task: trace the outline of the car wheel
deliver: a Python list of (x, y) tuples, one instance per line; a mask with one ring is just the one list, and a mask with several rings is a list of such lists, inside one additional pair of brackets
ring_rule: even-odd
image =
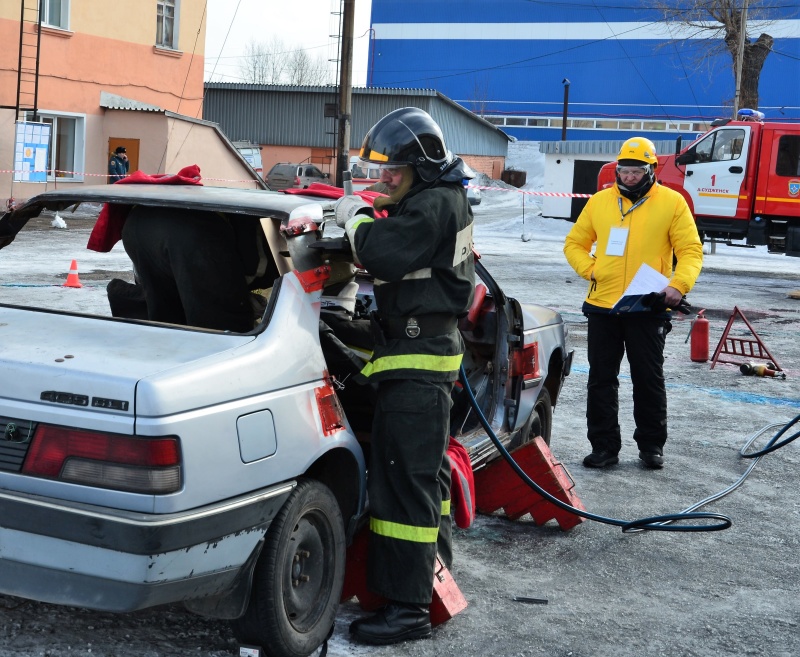
[(333, 625), (344, 581), (345, 561), (345, 536), (343, 519), (335, 497), (325, 485), (313, 480), (300, 480), (269, 528), (254, 572), (250, 599), (245, 615), (231, 622), (234, 634), (239, 642), (261, 645), (269, 657), (304, 657), (315, 651), (327, 637)]
[(540, 391), (528, 422), (526, 426), (526, 431), (523, 439), (526, 443), (537, 436), (541, 436), (547, 445), (550, 445), (552, 424), (552, 404), (550, 394), (545, 386)]

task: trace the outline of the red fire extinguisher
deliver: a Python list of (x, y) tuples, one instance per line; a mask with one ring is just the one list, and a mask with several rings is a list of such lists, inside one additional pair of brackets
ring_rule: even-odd
[(691, 360), (694, 362), (707, 362), (709, 358), (709, 322), (704, 316), (705, 309), (699, 311), (697, 316), (693, 320), (690, 328), (691, 346)]

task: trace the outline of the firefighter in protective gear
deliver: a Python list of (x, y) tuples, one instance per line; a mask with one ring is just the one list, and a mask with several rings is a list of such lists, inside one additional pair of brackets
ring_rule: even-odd
[[(663, 468), (663, 450), (667, 437), (667, 399), (663, 371), (663, 354), (665, 339), (671, 328), (669, 309), (679, 309), (683, 297), (694, 285), (702, 267), (702, 246), (691, 211), (680, 194), (656, 182), (655, 173), (658, 162), (654, 145), (647, 138), (635, 137), (623, 143), (617, 159), (616, 184), (593, 195), (565, 239), (564, 252), (569, 263), (580, 276), (591, 282), (582, 310), (587, 317), (589, 374), (587, 397), (587, 435), (593, 450), (583, 461), (585, 467), (602, 468), (617, 463), (622, 444), (618, 413), (618, 377), (622, 355), (626, 354), (630, 366), (636, 427), (633, 437), (639, 448), (639, 457), (646, 468)], [(670, 282), (661, 290), (653, 290), (663, 296), (663, 307), (635, 312), (611, 312), (642, 264), (650, 265)], [(673, 254), (678, 260), (673, 272)]]
[(379, 167), (390, 196), (376, 200), (376, 207), (387, 210), (388, 217), (374, 220), (366, 208), (355, 208), (346, 196), (336, 208), (337, 222), (345, 228), (356, 261), (374, 276), (377, 313), (373, 318), (374, 353), (360, 375), (377, 384), (377, 401), (373, 425), (369, 472), (370, 541), (368, 563), (368, 584), (371, 590), (391, 601), (375, 615), (354, 621), (349, 629), (358, 641), (384, 645), (431, 635), (429, 610), (437, 551), (447, 567), (451, 566), (450, 465), (446, 457), (452, 389), (460, 366), (464, 345), (456, 322), (470, 307), (475, 283), (472, 241), (473, 215), (461, 180), (475, 175), (462, 161), (447, 150), (440, 128), (426, 112), (416, 108), (403, 108), (390, 113), (373, 126), (363, 141), (361, 156), (369, 168)]

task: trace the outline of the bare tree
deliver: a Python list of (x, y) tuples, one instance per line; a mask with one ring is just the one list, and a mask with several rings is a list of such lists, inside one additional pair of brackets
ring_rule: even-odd
[(276, 84), (281, 82), (286, 66), (287, 55), (286, 48), (280, 38), (274, 36), (268, 43), (251, 41), (246, 44), (244, 60), (239, 66), (245, 81), (258, 84)]
[(469, 103), (472, 112), (482, 117), (486, 114), (487, 108), (487, 102), (489, 98), (489, 81), (485, 76), (480, 79), (474, 77), (472, 89), (469, 98)]
[[(734, 80), (736, 81), (737, 60), (742, 39), (742, 20), (744, 0), (687, 0), (680, 2), (656, 0), (654, 4), (647, 5), (661, 11), (667, 24), (680, 24), (682, 38), (691, 37), (700, 48), (697, 63), (712, 55), (727, 51), (731, 57)], [(740, 88), (740, 107), (758, 108), (759, 96), (758, 92), (760, 75), (767, 57), (772, 49), (774, 38), (763, 31), (755, 41), (748, 37), (745, 32)], [(746, 31), (767, 29), (772, 21), (769, 14), (770, 4), (774, 9), (774, 4), (763, 0), (749, 0)], [(684, 39), (674, 39), (683, 43)]]
[(329, 77), (327, 67), (325, 61), (320, 58), (312, 59), (305, 50), (294, 50), (288, 57), (286, 73), (287, 73), (287, 83), (295, 85), (324, 85), (329, 81)]
[(319, 85), (328, 83), (329, 76), (325, 60), (320, 57), (312, 58), (302, 49), (289, 49), (279, 37), (274, 36), (269, 42), (250, 42), (246, 45), (244, 58), (239, 68), (245, 81), (257, 84)]

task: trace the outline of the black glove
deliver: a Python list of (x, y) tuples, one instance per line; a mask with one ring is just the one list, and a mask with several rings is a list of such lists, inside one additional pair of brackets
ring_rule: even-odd
[(690, 306), (683, 296), (677, 307), (671, 308), (665, 303), (665, 292), (653, 292), (646, 295), (642, 298), (642, 305), (649, 308), (652, 312), (659, 313), (663, 313), (670, 309), (685, 314), (690, 314), (691, 304)]

